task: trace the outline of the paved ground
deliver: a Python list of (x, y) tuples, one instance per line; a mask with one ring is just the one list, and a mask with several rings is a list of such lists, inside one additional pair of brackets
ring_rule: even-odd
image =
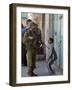
[[(44, 61), (37, 61), (36, 64), (36, 69), (33, 71), (39, 76), (43, 76), (56, 75), (62, 75), (63, 73), (63, 71), (54, 65), (52, 65), (52, 67), (55, 73), (53, 75), (48, 68), (48, 66), (46, 62)], [(27, 67), (26, 66), (22, 66), (22, 70), (21, 75), (23, 77), (28, 77), (27, 71)]]

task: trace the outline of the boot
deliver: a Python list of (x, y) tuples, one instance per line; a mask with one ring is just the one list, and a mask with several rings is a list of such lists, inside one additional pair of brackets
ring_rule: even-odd
[(33, 72), (35, 67), (32, 67), (32, 76), (36, 76), (38, 75)]
[(30, 76), (34, 76), (33, 75), (32, 67), (29, 67), (28, 71), (28, 75)]
[(36, 76), (38, 75), (34, 73), (31, 75)]
[(38, 76), (33, 72), (34, 68), (33, 67), (29, 67), (28, 74), (30, 76)]

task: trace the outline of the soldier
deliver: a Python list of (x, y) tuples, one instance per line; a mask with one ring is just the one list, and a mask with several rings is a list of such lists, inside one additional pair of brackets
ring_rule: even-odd
[(28, 73), (29, 76), (38, 76), (32, 71), (34, 71), (36, 59), (36, 53), (37, 49), (40, 45), (41, 37), (41, 33), (38, 29), (37, 31), (36, 25), (37, 26), (36, 24), (32, 22), (28, 31), (28, 32), (25, 33), (23, 41), (26, 46), (27, 54), (26, 52), (27, 59)]
[(27, 66), (27, 64), (26, 53), (25, 46), (23, 42), (23, 38), (26, 31), (27, 33), (29, 26), (30, 28), (30, 22), (31, 24), (32, 20), (28, 19), (25, 18), (25, 24), (23, 25), (22, 23), (22, 30), (21, 28), (22, 36), (22, 64), (23, 66)]

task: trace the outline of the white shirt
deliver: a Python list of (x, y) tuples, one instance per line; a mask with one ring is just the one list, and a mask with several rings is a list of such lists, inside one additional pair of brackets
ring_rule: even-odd
[(49, 44), (49, 42), (47, 46), (48, 48), (48, 58), (51, 56), (53, 47), (53, 44)]

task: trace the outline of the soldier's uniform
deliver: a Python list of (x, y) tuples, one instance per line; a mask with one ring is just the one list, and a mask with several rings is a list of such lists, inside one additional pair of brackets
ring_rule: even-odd
[[(41, 31), (38, 29), (34, 30), (31, 31), (29, 29), (28, 32), (25, 33), (23, 41), (26, 47), (27, 52), (26, 55), (27, 59), (28, 73), (30, 76), (34, 76), (35, 74), (34, 75), (33, 71), (35, 67), (36, 57), (36, 52), (39, 46), (40, 46), (41, 40)], [(33, 37), (33, 39), (29, 39), (29, 37)]]

